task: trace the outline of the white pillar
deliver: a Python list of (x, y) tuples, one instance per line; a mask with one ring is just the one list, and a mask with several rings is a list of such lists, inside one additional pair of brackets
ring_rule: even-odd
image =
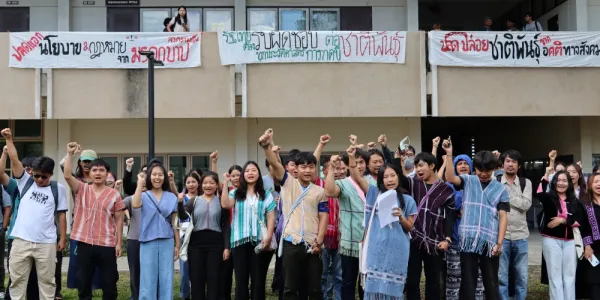
[(418, 31), (419, 29), (419, 17), (418, 0), (406, 0), (406, 9), (407, 31)]
[(70, 19), (71, 11), (71, 7), (70, 0), (58, 0), (58, 15), (57, 13), (58, 19), (58, 31), (70, 31), (71, 29), (71, 17)]
[(235, 164), (242, 166), (248, 161), (248, 119), (244, 118), (235, 118)]
[(588, 31), (588, 0), (572, 0), (570, 1), (575, 1), (575, 26), (576, 26), (575, 30), (578, 31)]
[(593, 125), (591, 118), (594, 117), (580, 117), (580, 140), (581, 148), (580, 159), (584, 172), (588, 173), (592, 172), (593, 164), (593, 147), (592, 143), (593, 135), (594, 130)]
[(247, 26), (246, 17), (246, 0), (234, 0), (234, 26), (236, 31), (242, 31), (246, 30)]

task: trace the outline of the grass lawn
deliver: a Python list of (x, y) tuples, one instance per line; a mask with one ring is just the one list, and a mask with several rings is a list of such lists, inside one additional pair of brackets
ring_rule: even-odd
[[(530, 266), (529, 271), (529, 282), (528, 299), (545, 300), (549, 300), (548, 286), (540, 284), (540, 276), (541, 266)], [(128, 300), (130, 296), (129, 279), (129, 273), (120, 273), (120, 279), (118, 282), (118, 300)], [(65, 289), (66, 279), (66, 275), (63, 278), (63, 290), (62, 292), (64, 299), (78, 299), (77, 294), (77, 290), (69, 289)], [(270, 300), (277, 299), (277, 295), (271, 292), (270, 286), (273, 273), (269, 272), (267, 280), (266, 298)], [(175, 274), (174, 291), (174, 299), (178, 299), (179, 283), (177, 274)], [(95, 291), (93, 299), (101, 299), (102, 291)]]

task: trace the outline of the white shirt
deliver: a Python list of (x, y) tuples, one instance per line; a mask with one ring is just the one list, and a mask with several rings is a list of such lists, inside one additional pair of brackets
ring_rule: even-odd
[[(40, 187), (34, 182), (26, 193), (20, 200), (17, 217), (11, 235), (16, 238), (35, 243), (51, 243), (53, 244), (57, 242), (57, 232), (55, 222), (55, 202), (50, 185), (45, 187)], [(64, 185), (58, 183), (58, 211), (68, 211), (67, 197), (68, 193)], [(22, 190), (31, 176), (25, 171), (22, 177), (17, 180), (19, 190)]]
[[(169, 24), (169, 26), (170, 26), (174, 25), (173, 32), (186, 32), (185, 27), (175, 21), (176, 17), (174, 17)], [(183, 23), (183, 20), (182, 21)]]

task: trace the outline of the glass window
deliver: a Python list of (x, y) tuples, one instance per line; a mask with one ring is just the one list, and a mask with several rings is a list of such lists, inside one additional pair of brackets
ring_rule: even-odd
[(274, 31), (278, 30), (277, 23), (277, 9), (258, 9), (249, 9), (247, 19), (248, 17), (248, 30), (253, 31)]
[(0, 130), (5, 128), (9, 128), (10, 127), (9, 122), (9, 120), (0, 120)]
[(339, 15), (338, 10), (332, 9), (311, 9), (311, 21), (310, 30), (315, 31), (335, 31), (339, 30)]
[(164, 22), (165, 18), (169, 18), (170, 17), (168, 9), (143, 9), (140, 11), (141, 15), (141, 32), (162, 32), (164, 28)]
[(206, 171), (210, 170), (210, 157), (208, 156), (194, 155), (192, 155), (192, 169), (195, 170), (199, 170)]
[(116, 179), (122, 179), (122, 176), (119, 171), (119, 157), (117, 156), (110, 156), (99, 155), (99, 158), (103, 159), (110, 167), (110, 171), (118, 178)]
[[(190, 32), (194, 32), (201, 31), (202, 29), (202, 9), (198, 8), (186, 8), (188, 20), (190, 27)], [(171, 11), (171, 17), (173, 17), (177, 16), (178, 12), (178, 8), (172, 8)]]
[(126, 160), (129, 158), (134, 158), (134, 164), (132, 168), (132, 182), (137, 182), (137, 175), (140, 171), (142, 163), (142, 156), (138, 155), (130, 155), (124, 154), (126, 155), (122, 155), (122, 170), (126, 170)]
[(307, 9), (280, 9), (279, 20), (279, 26), (280, 30), (285, 31), (303, 31), (307, 30), (307, 18), (308, 12), (307, 14)]
[(204, 31), (211, 32), (229, 31), (233, 30), (233, 11), (229, 9), (204, 9)]
[[(108, 7), (107, 10), (107, 32), (136, 32), (140, 31), (140, 8), (130, 8)], [(162, 24), (162, 19), (160, 23)]]
[(30, 14), (29, 7), (12, 7), (8, 8), (4, 7), (0, 9), (0, 32), (25, 32), (29, 31), (30, 23)]
[(187, 172), (187, 156), (179, 155), (175, 155), (173, 156), (169, 156), (169, 168), (174, 174), (174, 178), (176, 186), (178, 191), (182, 191), (184, 186), (185, 175)]
[(41, 120), (14, 120), (14, 131), (13, 133), (16, 138), (37, 138), (42, 137), (42, 124)]
[(29, 156), (31, 157), (35, 157), (42, 156), (44, 152), (43, 147), (43, 142), (15, 142), (15, 146), (21, 158)]

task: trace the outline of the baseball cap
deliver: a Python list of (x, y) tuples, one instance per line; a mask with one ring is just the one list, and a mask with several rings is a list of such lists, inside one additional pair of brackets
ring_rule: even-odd
[(92, 161), (98, 158), (97, 154), (95, 151), (88, 149), (81, 151), (80, 160), (83, 161), (88, 160)]

